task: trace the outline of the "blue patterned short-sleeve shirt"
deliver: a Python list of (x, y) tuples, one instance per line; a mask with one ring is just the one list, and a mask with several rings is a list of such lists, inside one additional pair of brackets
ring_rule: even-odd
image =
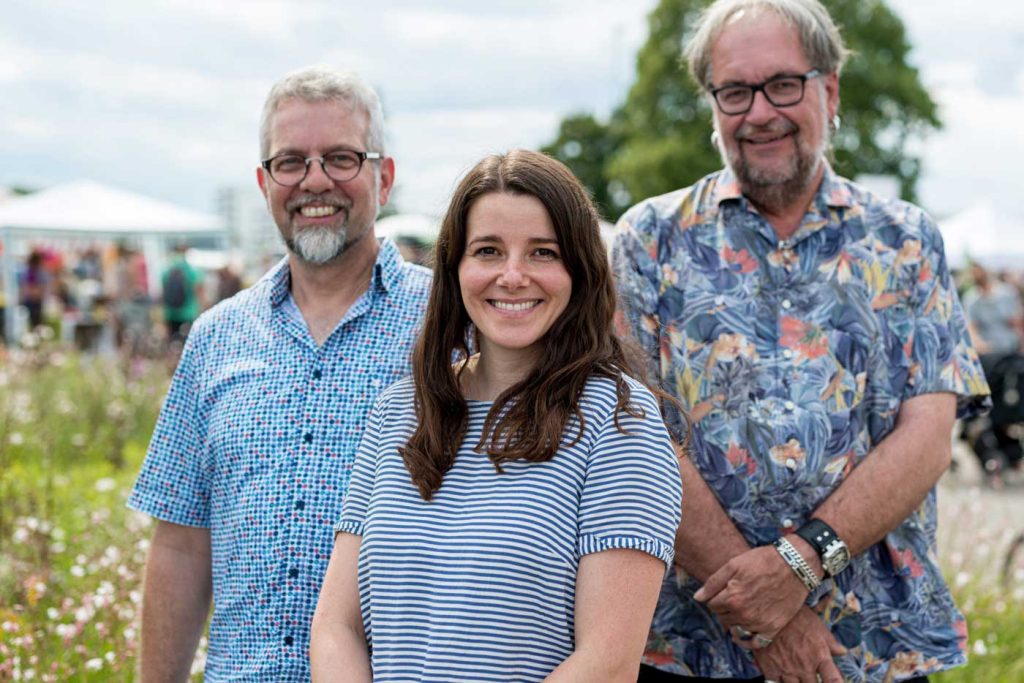
[[(945, 260), (941, 238), (932, 221), (913, 204), (881, 199), (827, 169), (820, 190), (796, 233), (780, 242), (769, 223), (745, 200), (729, 170), (709, 175), (691, 187), (645, 201), (629, 211), (618, 224), (613, 254), (625, 319), (648, 353), (663, 387), (681, 401), (694, 424), (691, 460), (750, 545), (765, 545), (796, 529), (894, 427), (902, 401), (927, 393), (956, 393), (961, 416), (979, 409), (988, 391)], [(927, 674), (965, 662), (966, 627), (935, 563), (936, 500), (934, 490), (915, 513), (811, 597), (825, 597), (823, 617), (849, 654), (836, 660), (846, 680), (877, 682)], [(735, 647), (717, 620), (692, 596), (699, 583), (673, 570), (663, 588), (645, 661), (669, 671), (711, 677), (754, 677), (759, 674), (748, 651)], [(681, 416), (669, 416), (670, 427), (678, 434), (684, 428)]]
[(393, 243), (383, 239), (370, 288), (349, 310), (322, 347), (315, 343), (290, 296), (290, 271), (285, 260), (251, 288), (208, 311), (193, 326), (154, 433), (147, 456), (128, 506), (168, 522), (211, 529), (214, 605), (205, 675), (207, 681), (308, 681), (308, 631), (333, 542), (332, 526), (338, 518), (367, 414), (381, 391), (409, 372), (412, 345), (423, 315), (430, 284), (429, 271), (404, 262)]

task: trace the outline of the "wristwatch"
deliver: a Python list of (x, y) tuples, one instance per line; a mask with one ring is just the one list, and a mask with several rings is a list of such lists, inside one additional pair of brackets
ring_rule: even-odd
[(820, 519), (812, 518), (794, 532), (809, 543), (819, 556), (826, 577), (832, 577), (843, 571), (849, 564), (851, 557), (848, 547), (838, 536), (832, 527)]

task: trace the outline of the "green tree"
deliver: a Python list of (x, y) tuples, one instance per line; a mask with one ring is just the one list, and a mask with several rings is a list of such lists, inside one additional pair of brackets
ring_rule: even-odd
[[(543, 149), (568, 164), (590, 189), (606, 217), (614, 220), (635, 201), (685, 186), (722, 165), (717, 151), (710, 142), (711, 112), (706, 99), (687, 74), (682, 57), (682, 46), (707, 0), (662, 0), (648, 17), (649, 37), (637, 55), (637, 74), (625, 101), (606, 124), (579, 112), (563, 120), (557, 138)], [(907, 153), (907, 142), (940, 125), (934, 102), (921, 83), (917, 69), (908, 64), (909, 45), (902, 22), (881, 0), (823, 0), (853, 53), (841, 76), (841, 129), (833, 138), (835, 169), (849, 178), (866, 173), (891, 175), (899, 179), (903, 197), (913, 200), (921, 161)]]

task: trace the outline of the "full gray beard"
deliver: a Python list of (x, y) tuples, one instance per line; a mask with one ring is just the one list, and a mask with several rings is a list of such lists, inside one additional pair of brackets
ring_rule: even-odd
[[(773, 214), (782, 213), (805, 195), (815, 180), (823, 162), (828, 145), (829, 133), (826, 123), (821, 133), (821, 142), (817, 149), (808, 150), (800, 144), (799, 139), (795, 137), (796, 151), (791, 164), (787, 168), (777, 171), (758, 168), (748, 164), (740, 150), (735, 158), (731, 158), (719, 134), (717, 145), (723, 162), (729, 167), (739, 184), (744, 196), (760, 209)], [(799, 130), (794, 130), (794, 136), (799, 136)]]
[(745, 196), (754, 204), (769, 213), (777, 214), (783, 212), (806, 194), (816, 177), (822, 161), (822, 154), (805, 155), (798, 153), (790, 167), (783, 173), (764, 172), (745, 163), (743, 159), (731, 167)]

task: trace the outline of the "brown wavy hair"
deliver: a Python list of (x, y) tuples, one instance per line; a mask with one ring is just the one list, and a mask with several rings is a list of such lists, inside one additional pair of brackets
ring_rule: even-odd
[(575, 415), (580, 427), (572, 442), (582, 437), (584, 424), (579, 401), (587, 380), (596, 374), (614, 380), (617, 392), (616, 427), (620, 410), (640, 418), (643, 411), (630, 405), (630, 389), (622, 374), (642, 378), (644, 366), (613, 332), (616, 297), (607, 251), (600, 237), (598, 215), (585, 189), (565, 165), (539, 152), (516, 150), (503, 155), (490, 155), (478, 163), (459, 183), (443, 221), (434, 252), (433, 282), (423, 328), (412, 358), (418, 426), (400, 454), (423, 499), (429, 501), (449, 469), (466, 434), (468, 409), (458, 380), (465, 363), (452, 363), (452, 358), (469, 358), (472, 323), (463, 304), (458, 271), (465, 250), (468, 214), (473, 203), (488, 193), (506, 193), (536, 197), (545, 207), (554, 227), (564, 266), (572, 278), (570, 301), (542, 340), (544, 347), (537, 365), (524, 378), (497, 397), (488, 414), (476, 451), (486, 453), (500, 473), (502, 462), (520, 459), (535, 462), (549, 461), (558, 449), (570, 418)]

